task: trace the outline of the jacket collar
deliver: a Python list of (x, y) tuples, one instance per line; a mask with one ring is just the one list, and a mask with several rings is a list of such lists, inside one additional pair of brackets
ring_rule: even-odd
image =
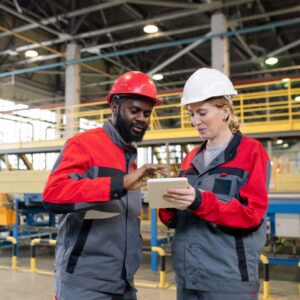
[(132, 145), (128, 143), (121, 137), (119, 133), (113, 125), (111, 121), (112, 120), (108, 120), (104, 123), (103, 127), (106, 132), (111, 139), (114, 144), (115, 144), (126, 151), (126, 152), (130, 152), (134, 154), (138, 153), (137, 152), (136, 148)]
[(243, 136), (240, 131), (239, 131), (234, 134), (234, 135), (232, 139), (225, 150), (216, 157), (209, 165), (206, 170), (205, 167), (204, 156), (203, 152), (206, 147), (207, 143), (207, 141), (206, 141), (202, 144), (194, 158), (193, 157), (192, 162), (191, 162), (196, 169), (201, 174), (209, 170), (214, 168), (219, 165), (229, 161), (233, 160), (236, 155), (237, 149), (239, 145), (241, 142)]

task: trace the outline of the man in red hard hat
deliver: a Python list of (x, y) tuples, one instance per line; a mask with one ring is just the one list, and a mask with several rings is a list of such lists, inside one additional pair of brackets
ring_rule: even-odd
[(44, 204), (49, 210), (60, 214), (55, 261), (55, 280), (57, 300), (97, 299), (110, 300), (136, 299), (136, 290), (133, 284), (133, 278), (136, 271), (139, 266), (142, 246), (140, 235), (140, 214), (141, 204), (140, 189), (145, 183), (145, 178), (154, 176), (158, 173), (164, 172), (165, 166), (150, 164), (136, 170), (135, 165), (137, 150), (131, 143), (141, 141), (149, 125), (153, 106), (160, 104), (153, 80), (147, 75), (141, 72), (130, 71), (124, 74), (115, 81), (107, 98), (112, 111), (112, 117), (104, 123), (103, 128), (92, 129), (71, 138), (67, 141), (48, 179), (43, 195)]
[[(155, 85), (152, 79), (147, 75), (141, 72), (136, 71), (132, 71), (124, 74), (115, 81), (106, 99), (111, 106), (113, 114), (115, 113), (116, 118), (112, 122), (126, 142), (137, 142), (141, 141), (148, 127), (153, 106), (161, 104), (161, 102), (157, 97), (157, 93)], [(144, 106), (144, 122), (138, 121), (132, 122), (127, 118), (130, 118), (127, 113), (132, 105)]]

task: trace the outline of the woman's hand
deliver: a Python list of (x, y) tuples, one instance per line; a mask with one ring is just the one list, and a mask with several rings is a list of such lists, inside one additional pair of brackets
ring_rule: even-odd
[(149, 178), (153, 178), (157, 177), (158, 174), (163, 174), (161, 175), (166, 176), (166, 165), (154, 164), (145, 164), (145, 165), (140, 168), (139, 168), (132, 172), (125, 175), (124, 177), (123, 184), (123, 188), (127, 190), (133, 190), (138, 189), (147, 184), (147, 179)]
[(189, 184), (188, 184), (187, 188), (169, 188), (164, 194), (164, 199), (169, 202), (176, 205), (176, 208), (180, 210), (184, 210), (186, 209), (195, 201), (196, 193), (195, 189)]

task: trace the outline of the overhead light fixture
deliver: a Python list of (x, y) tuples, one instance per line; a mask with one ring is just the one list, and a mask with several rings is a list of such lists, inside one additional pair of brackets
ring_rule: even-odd
[(158, 73), (156, 75), (155, 73), (152, 77), (154, 80), (158, 81), (163, 79), (163, 75)]
[(158, 32), (158, 27), (156, 25), (148, 24), (150, 25), (146, 25), (143, 29), (145, 33), (149, 33), (149, 34)]
[(276, 142), (276, 144), (280, 145), (281, 143), (282, 145), (283, 141), (282, 139), (278, 139)]
[(101, 51), (99, 48), (95, 47), (90, 47), (92, 48), (86, 48), (85, 51), (91, 54), (95, 54), (98, 55), (102, 52)]
[(283, 78), (281, 81), (284, 83), (286, 83), (290, 81), (290, 78)]
[(38, 56), (40, 54), (35, 50), (27, 50), (25, 53), (25, 57), (30, 58), (34, 58)]
[(289, 146), (289, 144), (288, 143), (284, 143), (283, 146), (283, 148), (288, 148)]
[(265, 62), (267, 65), (272, 65), (270, 66), (277, 64), (278, 62), (278, 58), (274, 57), (270, 57), (266, 59)]
[(284, 88), (289, 88), (289, 83), (288, 82), (284, 82), (283, 85)]
[(296, 101), (300, 101), (300, 96), (297, 96), (293, 99)]
[(7, 52), (6, 53), (11, 56), (17, 56), (18, 54), (18, 52), (14, 50), (10, 49), (9, 49), (5, 51)]

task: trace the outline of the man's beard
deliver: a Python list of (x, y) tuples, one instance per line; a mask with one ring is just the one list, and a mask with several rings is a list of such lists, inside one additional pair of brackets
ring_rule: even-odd
[[(115, 126), (121, 136), (125, 141), (129, 143), (132, 142), (138, 142), (142, 141), (144, 135), (148, 127), (146, 125), (140, 133), (136, 133), (132, 131), (132, 126), (133, 128), (134, 123), (131, 122), (131, 123), (124, 121), (120, 113), (120, 111), (119, 110), (117, 114)], [(139, 127), (143, 126), (139, 124)]]

